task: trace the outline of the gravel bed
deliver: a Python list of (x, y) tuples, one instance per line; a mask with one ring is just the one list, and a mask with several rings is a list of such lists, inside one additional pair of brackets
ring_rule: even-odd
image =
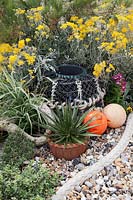
[[(115, 160), (112, 164), (104, 168), (101, 172), (85, 181), (82, 185), (76, 186), (69, 194), (66, 198), (66, 200), (132, 200), (132, 191), (133, 185), (132, 181), (133, 175), (131, 168), (132, 164), (132, 159), (131, 154), (133, 149), (131, 140), (126, 149), (119, 158)], [(99, 137), (91, 137), (88, 143), (88, 147), (85, 153), (79, 157), (71, 161), (67, 161), (63, 159), (56, 159), (50, 152), (48, 145), (46, 144), (40, 148), (36, 148), (36, 159), (42, 161), (44, 167), (56, 172), (62, 177), (60, 184), (57, 189), (57, 190), (62, 186), (63, 186), (66, 181), (75, 176), (78, 172), (82, 170), (87, 166), (91, 166), (101, 158), (109, 153), (118, 142), (120, 139), (125, 129), (125, 126), (117, 129), (107, 129), (106, 133)], [(2, 146), (0, 144), (0, 158), (2, 151)]]
[[(131, 179), (132, 175), (131, 168), (131, 153), (132, 147), (130, 142), (127, 148), (115, 162), (111, 165), (105, 168), (98, 174), (85, 181), (85, 183), (80, 186), (78, 186), (67, 196), (67, 200), (107, 200), (131, 200)], [(67, 161), (63, 159), (57, 159), (50, 153), (49, 148), (47, 144), (40, 148), (36, 150), (36, 155), (39, 159), (43, 161), (43, 167), (47, 167), (56, 172), (62, 176), (62, 180), (57, 190), (70, 178), (75, 176), (76, 174), (87, 166), (93, 165), (96, 162), (101, 158), (111, 151), (113, 147), (117, 144), (121, 137), (124, 131), (125, 126), (117, 129), (107, 129), (106, 133), (99, 137), (91, 137), (88, 143), (88, 148), (85, 153), (78, 158), (74, 159), (71, 161)]]
[(132, 187), (133, 189), (133, 181), (132, 183), (133, 177), (133, 173), (131, 168), (133, 163), (132, 164), (131, 153), (133, 149), (132, 144), (132, 142), (130, 142), (126, 149), (121, 155), (118, 159), (117, 159), (110, 165), (106, 167), (99, 173), (95, 176), (93, 176), (84, 182), (82, 185), (75, 187), (75, 189), (70, 192), (66, 199), (67, 200), (132, 200), (133, 194)]

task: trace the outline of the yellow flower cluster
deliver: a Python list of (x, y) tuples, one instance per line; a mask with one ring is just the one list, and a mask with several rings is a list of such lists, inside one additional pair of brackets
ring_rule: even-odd
[(43, 6), (40, 6), (36, 8), (32, 8), (28, 10), (18, 8), (17, 10), (16, 8), (16, 14), (17, 16), (25, 14), (26, 17), (32, 22), (36, 22), (36, 23), (41, 21), (42, 20), (42, 16), (41, 13), (44, 8)]
[(36, 55), (36, 49), (32, 47), (32, 48), (28, 46), (28, 42), (29, 43), (31, 39), (29, 38), (24, 39), (20, 40), (19, 40), (17, 44), (13, 44), (12, 46), (6, 43), (4, 43), (0, 44), (0, 71), (2, 71), (3, 67), (7, 67), (9, 71), (14, 71), (16, 67), (22, 66), (23, 67), (25, 65), (29, 65), (29, 66), (34, 64), (36, 58), (35, 53)]
[(126, 49), (128, 44), (132, 41), (133, 41), (133, 10), (131, 10), (125, 15), (117, 15), (113, 18), (109, 19), (109, 22), (107, 24), (107, 32), (108, 32), (110, 37), (109, 38), (107, 37), (106, 36), (105, 41), (102, 42), (100, 47), (108, 52), (108, 53), (113, 54), (117, 53), (124, 49)]
[[(82, 41), (86, 39), (90, 34), (94, 36), (96, 41), (99, 43), (99, 48), (100, 48), (107, 51), (108, 53), (113, 54), (114, 54), (126, 49), (128, 44), (132, 41), (133, 41), (133, 9), (129, 11), (124, 15), (120, 15), (120, 14), (105, 21), (102, 16), (94, 16), (86, 20), (77, 16), (72, 16), (69, 21), (61, 25), (61, 29), (65, 29), (70, 28), (71, 32), (68, 38), (68, 41), (71, 41), (75, 39), (80, 40)], [(88, 41), (89, 43), (89, 39), (88, 37)]]
[(110, 62), (109, 66), (107, 65), (105, 61), (101, 61), (103, 62), (97, 63), (95, 64), (94, 68), (93, 75), (98, 78), (103, 72), (105, 72), (109, 73), (113, 71), (114, 69), (115, 71), (115, 68)]
[(39, 24), (36, 28), (37, 31), (35, 32), (37, 37), (42, 36), (42, 37), (46, 37), (46, 39), (49, 35), (50, 30), (48, 26), (47, 25), (43, 23), (44, 24)]
[(133, 108), (130, 106), (128, 106), (126, 110), (129, 112), (133, 112)]
[(68, 39), (68, 41), (70, 41), (74, 39), (80, 40), (84, 40), (87, 36), (90, 33), (95, 32), (99, 32), (96, 22), (100, 21), (98, 22), (101, 23), (105, 23), (105, 21), (100, 17), (95, 16), (85, 21), (84, 22), (83, 18), (79, 18), (78, 16), (72, 16), (70, 20), (70, 22), (67, 22), (61, 25), (61, 29), (65, 29), (69, 27), (71, 28), (72, 32)]
[(34, 75), (34, 70), (30, 69), (28, 71), (31, 78), (32, 80), (35, 76)]
[(1, 45), (0, 43), (0, 53), (5, 53), (6, 52), (7, 53), (12, 52), (12, 46), (11, 48), (10, 44), (6, 43), (2, 43)]
[(94, 67), (93, 75), (98, 78), (99, 77), (106, 66), (106, 62), (104, 61), (100, 63), (96, 63)]
[(36, 8), (27, 9), (29, 10), (24, 10), (20, 9), (20, 8), (16, 10), (16, 15), (19, 16), (17, 15), (22, 15), (24, 14), (26, 18), (29, 23), (29, 27), (32, 27), (35, 31), (35, 35), (36, 33), (35, 37), (40, 37), (40, 36), (44, 37), (48, 37), (50, 30), (48, 26), (46, 25), (44, 17), (42, 13), (42, 12), (44, 9), (44, 7), (42, 6), (40, 6)]
[(112, 31), (111, 35), (112, 37), (112, 41), (110, 42), (103, 42), (101, 43), (101, 47), (107, 51), (108, 52), (112, 54), (114, 54), (118, 52), (122, 49), (126, 49), (128, 41), (128, 40), (124, 33), (123, 33), (116, 31)]
[(26, 12), (24, 11), (26, 10), (18, 8), (17, 10), (16, 8), (16, 15), (19, 16), (17, 15), (22, 15)]

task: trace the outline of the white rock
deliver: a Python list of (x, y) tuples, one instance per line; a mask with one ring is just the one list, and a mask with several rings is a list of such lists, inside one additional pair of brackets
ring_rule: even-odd
[(132, 198), (130, 194), (126, 194), (125, 196), (125, 200), (131, 200), (131, 198)]
[(99, 196), (99, 194), (94, 194), (93, 196), (92, 194), (92, 199), (97, 199)]
[(85, 181), (85, 185), (90, 188), (94, 187), (93, 186), (93, 184), (88, 181)]
[(108, 176), (104, 176), (103, 179), (106, 181), (108, 181), (109, 177)]
[(82, 188), (79, 186), (75, 186), (75, 190), (78, 192), (81, 192)]
[(104, 179), (102, 178), (100, 178), (96, 180), (96, 183), (99, 185), (104, 185)]
[(79, 163), (76, 167), (77, 167), (77, 169), (81, 171), (82, 170), (86, 167), (85, 166), (83, 163)]
[(81, 191), (80, 196), (81, 194), (81, 200), (87, 200), (83, 193)]
[(61, 181), (61, 183), (60, 181), (61, 185), (64, 185), (66, 181)]
[(109, 191), (112, 192), (116, 192), (117, 190), (117, 189), (113, 187), (109, 187)]
[(99, 192), (101, 187), (100, 185), (96, 185), (95, 188), (96, 191)]

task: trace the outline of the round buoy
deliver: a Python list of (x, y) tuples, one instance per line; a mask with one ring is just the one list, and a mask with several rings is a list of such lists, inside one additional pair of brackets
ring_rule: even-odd
[[(89, 112), (84, 119), (83, 122), (86, 123), (90, 120), (92, 119), (92, 123), (91, 121), (88, 125), (88, 133), (89, 132), (100, 135), (104, 133), (107, 127), (107, 119), (105, 115), (101, 112), (96, 110)], [(89, 128), (91, 126), (96, 126), (92, 128)]]
[(110, 104), (106, 106), (103, 111), (107, 119), (108, 123), (108, 127), (114, 128), (118, 128), (122, 126), (125, 123), (126, 119), (126, 112), (122, 106), (118, 104)]

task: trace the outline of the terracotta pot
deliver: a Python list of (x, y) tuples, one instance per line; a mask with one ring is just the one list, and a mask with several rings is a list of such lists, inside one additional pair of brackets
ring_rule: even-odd
[(78, 157), (83, 153), (86, 151), (87, 147), (88, 141), (85, 141), (84, 144), (77, 143), (75, 144), (68, 144), (65, 146), (66, 145), (57, 144), (49, 140), (48, 142), (50, 149), (51, 153), (57, 158), (63, 158), (67, 160), (71, 160)]

